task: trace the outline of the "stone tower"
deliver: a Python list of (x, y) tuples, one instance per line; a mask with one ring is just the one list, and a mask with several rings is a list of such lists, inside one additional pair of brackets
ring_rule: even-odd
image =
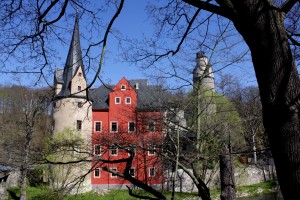
[(205, 55), (204, 52), (198, 52), (196, 55), (196, 65), (193, 71), (193, 80), (194, 90), (198, 88), (199, 85), (202, 89), (213, 91), (211, 92), (215, 92), (215, 88), (214, 77), (212, 70), (212, 66), (208, 63), (208, 59)]
[[(79, 160), (87, 157), (81, 152), (88, 152), (91, 147), (92, 121), (92, 102), (88, 101), (86, 88), (87, 84), (80, 44), (78, 12), (76, 16), (72, 39), (70, 45), (65, 65), (63, 69), (56, 69), (54, 77), (55, 96), (55, 100), (53, 108), (53, 137), (54, 137), (68, 133), (73, 138), (80, 138), (81, 143), (77, 146), (71, 146), (66, 148), (70, 153), (60, 152), (65, 155), (57, 155), (62, 161)], [(70, 191), (77, 190), (77, 187), (73, 188), (74, 184), (78, 182), (76, 179), (86, 172), (90, 169), (90, 164), (77, 163), (79, 164), (75, 165), (52, 166), (54, 176), (53, 185), (59, 188), (66, 187), (66, 189)], [(89, 190), (91, 189), (91, 180), (90, 175), (86, 175), (81, 183), (79, 192)]]

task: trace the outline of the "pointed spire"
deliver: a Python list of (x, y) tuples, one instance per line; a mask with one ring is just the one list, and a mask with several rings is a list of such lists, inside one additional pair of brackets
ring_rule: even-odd
[(64, 69), (63, 78), (64, 83), (62, 87), (63, 95), (67, 95), (70, 94), (69, 85), (74, 75), (74, 74), (80, 66), (83, 67), (82, 55), (80, 43), (79, 26), (79, 22), (78, 11), (76, 8), (76, 16), (74, 28), (73, 30), (73, 34), (67, 57), (66, 62)]

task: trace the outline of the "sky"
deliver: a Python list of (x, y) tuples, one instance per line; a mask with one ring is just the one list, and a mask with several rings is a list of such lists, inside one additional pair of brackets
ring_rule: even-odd
[[(144, 70), (134, 65), (133, 63), (125, 62), (119, 54), (121, 53), (121, 49), (119, 49), (118, 42), (113, 34), (109, 35), (104, 63), (103, 67), (100, 74), (101, 79), (106, 83), (116, 84), (122, 77), (129, 79), (149, 79), (149, 76), (158, 72), (152, 69)], [(142, 40), (143, 36), (147, 36), (151, 38), (154, 26), (148, 18), (145, 8), (147, 1), (137, 0), (139, 1), (127, 0), (122, 11), (113, 26), (114, 31), (127, 38)], [(69, 47), (69, 42), (72, 36), (72, 32), (68, 32), (63, 36), (67, 39), (64, 44), (55, 40), (51, 45), (57, 50), (57, 57), (51, 64), (51, 68), (52, 70), (57, 67), (62, 68), (66, 60)], [(191, 72), (195, 65), (194, 59), (198, 49), (191, 51), (189, 60), (185, 60), (177, 61), (178, 58), (166, 59), (158, 63), (163, 72), (160, 73), (166, 73), (167, 68), (170, 64), (170, 60), (173, 62), (178, 62), (179, 65), (183, 65), (191, 71), (189, 72), (185, 72), (181, 75), (186, 79), (192, 80), (192, 76)], [(236, 66), (223, 70), (226, 73), (231, 73), (236, 76), (243, 77), (241, 80), (246, 85), (251, 85), (255, 84), (254, 74), (251, 66)], [(26, 84), (31, 85), (37, 79), (36, 75), (21, 74), (13, 75), (4, 74), (0, 80), (0, 84)], [(98, 39), (103, 37), (103, 33), (98, 35), (95, 33), (88, 33), (89, 29), (87, 29), (89, 20), (83, 17), (80, 20), (81, 45), (84, 54), (88, 46), (88, 40), (98, 41)], [(73, 29), (75, 9), (71, 7), (68, 7), (69, 18), (67, 23), (57, 25), (71, 30)], [(108, 15), (106, 16), (101, 15), (101, 22), (107, 23), (113, 13), (108, 11)], [(169, 84), (176, 84), (180, 82), (180, 79), (173, 78), (168, 80)], [(53, 77), (51, 73), (46, 77), (49, 84), (53, 83)], [(91, 81), (94, 73), (91, 69), (88, 74), (88, 81)], [(93, 49), (92, 54), (99, 55), (100, 49)], [(97, 67), (100, 58), (97, 58), (95, 63), (93, 63), (94, 67)], [(102, 84), (99, 80), (93, 87), (96, 87)], [(86, 39), (87, 35), (92, 35), (92, 38)], [(221, 68), (220, 64), (216, 64), (216, 68)], [(44, 82), (38, 86), (46, 86), (45, 82)], [(34, 63), (27, 62), (28, 65), (34, 65)], [(214, 76), (218, 79), (218, 75)], [(82, 12), (79, 8), (79, 13)], [(12, 67), (14, 64), (12, 61)]]

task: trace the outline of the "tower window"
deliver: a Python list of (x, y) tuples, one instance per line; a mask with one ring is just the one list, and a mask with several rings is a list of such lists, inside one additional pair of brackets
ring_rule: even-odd
[(82, 130), (82, 121), (81, 120), (77, 120), (77, 130)]
[(78, 86), (78, 91), (81, 91), (81, 86)]
[(82, 108), (83, 104), (82, 102), (78, 102), (77, 104), (78, 108)]

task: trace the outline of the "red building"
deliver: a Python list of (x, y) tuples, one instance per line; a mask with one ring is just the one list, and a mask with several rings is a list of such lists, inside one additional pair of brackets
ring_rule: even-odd
[[(129, 150), (135, 154), (129, 172), (131, 176), (148, 184), (157, 186), (162, 184), (162, 168), (161, 163), (157, 155), (160, 149), (163, 140), (162, 113), (160, 110), (157, 86), (149, 86), (146, 80), (137, 80), (127, 81), (124, 77), (113, 87), (109, 88), (102, 86), (90, 92), (90, 95), (93, 101), (93, 110), (92, 112), (93, 126), (92, 140), (94, 160), (92, 164), (93, 171), (92, 180), (93, 187), (108, 188), (119, 188), (124, 186), (124, 184), (131, 184), (130, 182), (112, 173), (108, 172), (102, 169), (113, 170), (123, 174), (125, 167), (129, 164), (125, 162), (117, 163), (113, 163), (130, 157)], [(103, 163), (102, 159), (106, 160)]]
[[(56, 98), (58, 97), (53, 111), (54, 133), (63, 131), (67, 128), (74, 130), (74, 134), (80, 135), (86, 142), (91, 145), (90, 150), (92, 152), (91, 175), (87, 176), (82, 184), (85, 188), (119, 188), (132, 183), (127, 179), (135, 179), (151, 185), (158, 186), (162, 184), (162, 165), (157, 155), (161, 148), (163, 140), (163, 112), (161, 112), (161, 91), (158, 86), (148, 85), (147, 80), (135, 80), (129, 81), (123, 78), (114, 86), (104, 86), (86, 91), (87, 83), (80, 45), (79, 32), (79, 21), (77, 15), (75, 23), (74, 30), (68, 55), (64, 69), (56, 69), (54, 81)], [(128, 169), (125, 173), (126, 178), (123, 177), (125, 168)], [(71, 177), (69, 182), (72, 182), (75, 178)], [(74, 169), (75, 173), (81, 176), (78, 172)], [(133, 160), (129, 165), (129, 159)], [(110, 173), (112, 172), (117, 172), (120, 174)]]

